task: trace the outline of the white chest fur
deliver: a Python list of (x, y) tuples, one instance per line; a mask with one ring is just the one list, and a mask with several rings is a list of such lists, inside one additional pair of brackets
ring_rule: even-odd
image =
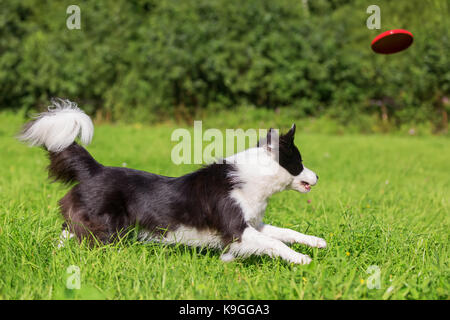
[(274, 194), (283, 190), (292, 182), (292, 176), (283, 168), (262, 148), (253, 148), (234, 155), (226, 159), (227, 163), (235, 163), (237, 170), (233, 177), (240, 182), (230, 195), (240, 206), (244, 214), (244, 218), (251, 226), (256, 227), (261, 224), (267, 205), (268, 198)]
[(241, 189), (236, 189), (231, 193), (231, 197), (236, 200), (236, 201), (240, 206), (244, 214), (244, 218), (246, 222), (248, 222), (251, 226), (256, 227), (260, 225), (262, 221), (267, 205), (267, 199), (259, 199), (250, 193), (252, 192), (247, 190)]

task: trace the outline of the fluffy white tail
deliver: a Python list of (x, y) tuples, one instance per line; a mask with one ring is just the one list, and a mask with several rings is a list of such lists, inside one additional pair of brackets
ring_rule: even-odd
[(23, 141), (28, 143), (32, 146), (40, 146), (44, 145), (48, 151), (59, 152), (65, 149), (73, 143), (78, 135), (82, 143), (86, 145), (90, 143), (93, 137), (94, 129), (92, 121), (82, 110), (78, 108), (76, 103), (58, 98), (51, 101), (52, 105), (48, 107), (48, 111), (40, 114), (33, 120), (26, 124), (21, 134), (18, 138)]

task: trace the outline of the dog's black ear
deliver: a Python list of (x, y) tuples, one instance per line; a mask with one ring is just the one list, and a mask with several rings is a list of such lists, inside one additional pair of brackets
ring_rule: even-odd
[(260, 139), (257, 145), (259, 147), (264, 147), (271, 151), (278, 149), (279, 145), (279, 137), (278, 133), (275, 129), (271, 128), (270, 128), (267, 133), (266, 137)]
[(272, 150), (278, 147), (279, 143), (279, 136), (277, 131), (272, 128), (270, 128), (268, 133), (267, 136), (268, 147), (272, 149)]
[(295, 133), (296, 129), (296, 125), (294, 124), (293, 124), (290, 130), (284, 135), (283, 136), (283, 137), (286, 141), (291, 142), (293, 143), (294, 141)]
[(295, 124), (292, 124), (291, 128), (288, 133), (289, 134), (293, 137), (295, 136), (296, 126)]

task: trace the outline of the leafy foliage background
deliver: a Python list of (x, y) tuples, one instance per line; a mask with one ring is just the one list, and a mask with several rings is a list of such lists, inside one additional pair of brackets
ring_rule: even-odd
[[(366, 8), (374, 1), (322, 0), (182, 0), (146, 0), (82, 1), (2, 0), (0, 14), (0, 108), (17, 110), (44, 109), (52, 96), (66, 97), (78, 102), (86, 110), (99, 118), (110, 120), (154, 122), (172, 118), (183, 121), (204, 113), (210, 114), (241, 107), (259, 110), (285, 110), (293, 117), (329, 117), (343, 124), (359, 123), (362, 131), (375, 120), (387, 129), (410, 123), (429, 123), (435, 132), (445, 130), (448, 124), (450, 77), (449, 3), (444, 0), (419, 0), (377, 1), (381, 9), (381, 30), (369, 30), (366, 26)], [(370, 42), (377, 34), (393, 28), (406, 28), (415, 35), (414, 43), (408, 50), (394, 55), (375, 55), (370, 48)], [(81, 9), (81, 30), (69, 30), (66, 26), (66, 7), (76, 3)]]

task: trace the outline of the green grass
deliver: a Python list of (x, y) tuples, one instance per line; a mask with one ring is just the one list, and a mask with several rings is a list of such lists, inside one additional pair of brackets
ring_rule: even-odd
[[(443, 137), (409, 137), (346, 135), (339, 136), (306, 134), (298, 127), (296, 143), (300, 146), (306, 165), (319, 174), (321, 180), (311, 193), (304, 196), (291, 190), (278, 194), (271, 199), (266, 213), (265, 222), (325, 238), (329, 246), (322, 251), (295, 244), (295, 249), (311, 256), (314, 262), (307, 266), (290, 265), (279, 259), (257, 257), (222, 264), (217, 251), (195, 249), (182, 246), (167, 246), (126, 241), (92, 249), (71, 240), (62, 250), (56, 248), (62, 220), (58, 213), (57, 202), (69, 189), (58, 184), (50, 184), (45, 169), (47, 159), (44, 150), (37, 148), (29, 148), (15, 141), (13, 137), (23, 121), (21, 117), (6, 113), (0, 113), (0, 260), (0, 299), (87, 299), (91, 298), (122, 299), (449, 299), (449, 247), (450, 141)], [(175, 127), (168, 125), (155, 127), (100, 125), (96, 129), (93, 143), (88, 149), (98, 161), (106, 165), (121, 166), (124, 162), (129, 167), (175, 176), (191, 171), (196, 166), (176, 166), (170, 162), (171, 147), (170, 136)], [(67, 269), (72, 264), (81, 269), (81, 290), (66, 290)], [(380, 269), (380, 289), (369, 289), (366, 284), (370, 274), (366, 272), (372, 264)]]

